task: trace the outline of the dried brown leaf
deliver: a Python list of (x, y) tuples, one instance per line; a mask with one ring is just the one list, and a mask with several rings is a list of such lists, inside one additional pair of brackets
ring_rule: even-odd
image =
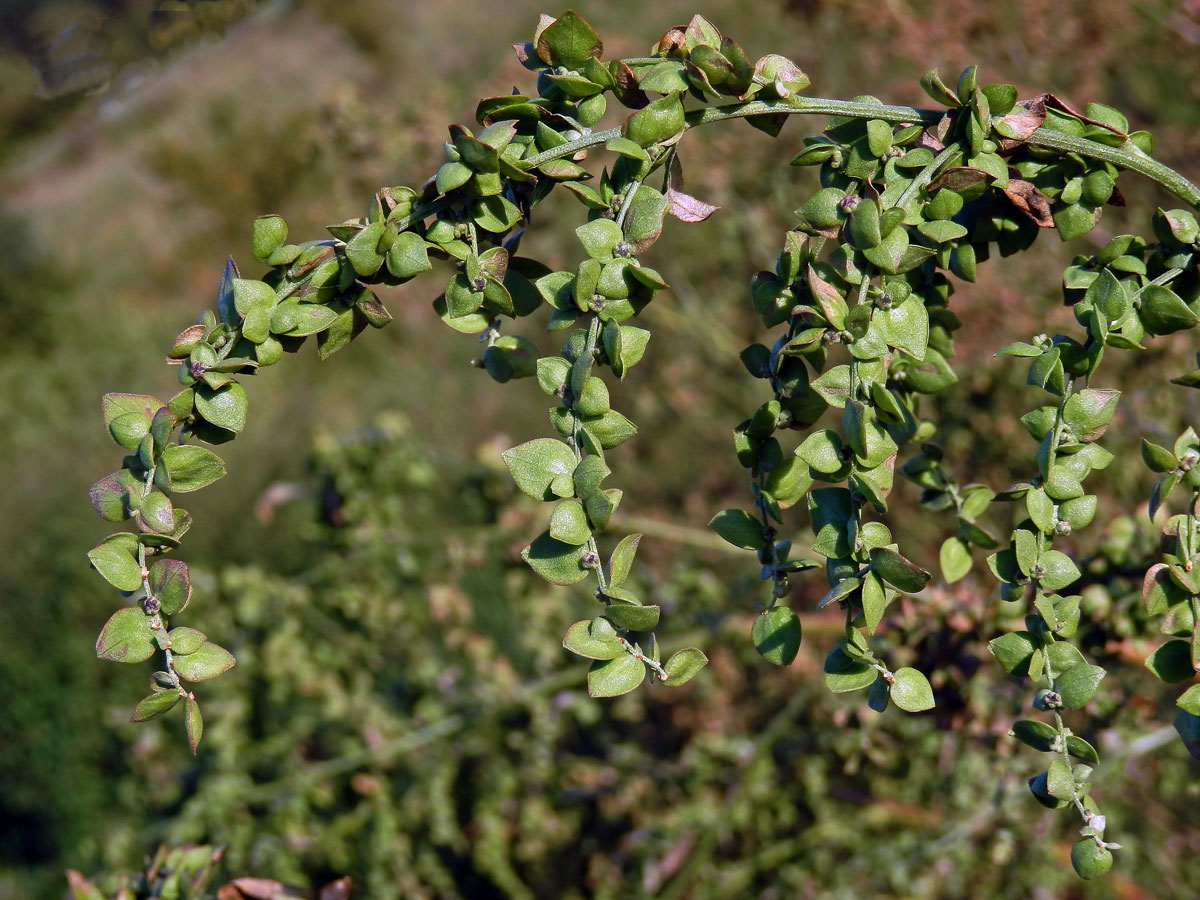
[(633, 71), (624, 61), (619, 61), (615, 75), (616, 87), (616, 95), (622, 104), (628, 108), (635, 109), (642, 109), (650, 103), (649, 98), (641, 88)]
[(668, 187), (665, 195), (668, 203), (667, 212), (682, 222), (692, 223), (704, 221), (719, 208), (698, 199), (683, 191), (684, 182), (681, 164), (677, 156), (673, 156), (668, 173)]
[(1016, 141), (1021, 142), (1027, 140), (1044, 122), (1046, 113), (1045, 108), (1048, 94), (1043, 94), (1036, 97), (1018, 102), (1012, 111), (1000, 119), (1014, 132)]
[(665, 57), (686, 55), (686, 36), (687, 26), (680, 25), (668, 29), (657, 43), (654, 49), (655, 55)]
[(1009, 183), (1004, 189), (1005, 194), (1019, 210), (1040, 227), (1047, 228), (1054, 228), (1054, 223), (1048, 198), (1032, 183), (1022, 179), (1010, 177)]

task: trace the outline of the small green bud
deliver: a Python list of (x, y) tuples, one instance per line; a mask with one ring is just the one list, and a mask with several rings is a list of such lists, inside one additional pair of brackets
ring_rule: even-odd
[(1062, 698), (1057, 692), (1046, 689), (1038, 690), (1032, 704), (1035, 709), (1046, 711), (1062, 708)]

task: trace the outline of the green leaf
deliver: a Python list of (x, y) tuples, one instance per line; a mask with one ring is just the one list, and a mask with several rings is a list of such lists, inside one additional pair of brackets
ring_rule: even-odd
[(869, 573), (862, 578), (861, 595), (861, 602), (865, 624), (865, 630), (868, 635), (874, 634), (884, 614), (888, 601), (888, 594), (881, 580), (875, 574)]
[(770, 544), (763, 536), (761, 523), (744, 510), (728, 509), (720, 512), (709, 522), (709, 527), (724, 539), (735, 546), (747, 549), (764, 549)]
[(933, 708), (935, 704), (931, 687), (926, 677), (916, 669), (905, 667), (897, 670), (893, 673), (895, 680), (890, 689), (890, 699), (900, 708), (908, 712), (918, 712)]
[(846, 317), (849, 311), (847, 304), (843, 296), (833, 285), (821, 278), (813, 266), (808, 265), (808, 286), (821, 308), (823, 314), (829, 323), (834, 329), (841, 330), (845, 328)]
[(1197, 324), (1197, 316), (1181, 298), (1168, 288), (1151, 284), (1141, 290), (1139, 316), (1146, 330), (1153, 335), (1164, 335), (1191, 328)]
[(397, 278), (408, 279), (431, 269), (426, 241), (413, 232), (406, 231), (397, 235), (388, 251), (386, 259), (389, 272)]
[(679, 94), (670, 94), (650, 103), (630, 116), (623, 125), (623, 135), (641, 147), (648, 147), (675, 136), (683, 129), (685, 122), (684, 112)]
[(636, 254), (642, 253), (654, 243), (661, 233), (663, 223), (669, 204), (665, 197), (655, 189), (642, 183), (637, 189), (630, 203), (625, 223), (625, 234), (631, 250)]
[(582, 562), (587, 549), (586, 545), (578, 546), (564, 543), (551, 537), (549, 531), (545, 531), (521, 552), (522, 557), (539, 576), (553, 584), (570, 585), (577, 583), (587, 577), (589, 570), (583, 567)]
[(663, 666), (666, 676), (665, 683), (669, 686), (679, 686), (691, 680), (708, 662), (706, 655), (697, 648), (685, 648), (672, 655)]
[(270, 256), (282, 245), (286, 242), (288, 230), (285, 220), (280, 215), (264, 215), (257, 218), (254, 223), (253, 230), (253, 253), (256, 260), (261, 263), (266, 263)]
[(157, 649), (154, 631), (151, 626), (152, 619), (140, 607), (127, 607), (119, 610), (111, 616), (104, 626), (96, 642), (96, 654), (100, 659), (130, 663), (142, 662), (150, 658)]
[(965, 227), (956, 222), (945, 220), (932, 220), (920, 223), (917, 227), (919, 232), (935, 244), (940, 244), (958, 240), (966, 236), (968, 232)]
[(234, 666), (236, 661), (232, 654), (224, 648), (210, 641), (204, 643), (192, 653), (174, 658), (173, 663), (176, 672), (182, 679), (192, 682), (197, 682), (215, 678)]
[(187, 733), (190, 747), (194, 755), (197, 753), (203, 732), (203, 721), (199, 706), (194, 697), (189, 694), (186, 699), (185, 717)]
[(143, 722), (164, 714), (175, 706), (181, 698), (180, 692), (172, 689), (156, 692), (142, 699), (136, 706), (130, 718), (131, 723)]
[(1194, 757), (1200, 758), (1200, 717), (1181, 710), (1175, 717), (1173, 725), (1185, 746)]
[(1106, 267), (1089, 286), (1083, 299), (1103, 316), (1105, 323), (1116, 323), (1123, 319), (1131, 307), (1131, 299), (1125, 285)]
[(929, 341), (929, 316), (923, 303), (913, 295), (907, 299), (885, 310), (877, 309), (873, 314), (873, 321), (877, 326), (884, 341), (890, 346), (903, 350), (916, 360), (921, 361), (925, 358)]
[(945, 106), (954, 107), (959, 106), (959, 99), (954, 93), (940, 78), (936, 69), (931, 69), (923, 75), (920, 81), (921, 86), (931, 98)]
[(852, 549), (854, 518), (850, 493), (846, 488), (832, 487), (814, 489), (807, 495), (812, 529), (814, 533), (813, 550), (829, 558), (842, 558), (848, 556)]
[(538, 34), (536, 45), (537, 54), (544, 62), (574, 70), (582, 69), (590, 57), (600, 58), (604, 47), (597, 33), (587, 21), (573, 11), (568, 11)]
[(844, 693), (869, 687), (879, 676), (878, 671), (870, 665), (850, 656), (839, 646), (834, 648), (826, 658), (823, 666), (827, 688), (833, 693)]
[(1061, 240), (1066, 241), (1079, 237), (1089, 232), (1097, 223), (1099, 210), (1093, 210), (1078, 204), (1074, 204), (1058, 208), (1053, 215), (1054, 223), (1059, 233)]
[(1200, 388), (1200, 368), (1177, 377), (1170, 379), (1171, 383), (1186, 387), (1195, 388)]
[(618, 446), (638, 434), (637, 426), (619, 412), (611, 409), (601, 415), (595, 416), (581, 416), (580, 421), (587, 430), (594, 435), (603, 449), (611, 449)]
[(551, 516), (549, 531), (551, 537), (566, 544), (579, 545), (586, 543), (592, 535), (582, 503), (576, 499), (564, 499), (556, 503)]
[(1043, 722), (1032, 720), (1021, 720), (1014, 723), (1010, 733), (1019, 740), (1031, 747), (1042, 752), (1050, 752), (1057, 734), (1054, 728)]
[(1157, 678), (1167, 683), (1179, 683), (1195, 677), (1196, 671), (1192, 666), (1190, 642), (1185, 640), (1170, 640), (1153, 650), (1144, 664)]
[(163, 535), (170, 535), (175, 529), (174, 510), (170, 500), (163, 492), (154, 489), (143, 498), (136, 512), (137, 520), (140, 530), (154, 534)]
[(831, 406), (838, 408), (844, 408), (849, 392), (850, 373), (848, 365), (842, 363), (827, 370), (811, 383), (811, 388)]
[(108, 428), (111, 436), (117, 444), (129, 450), (138, 450), (139, 446), (150, 430), (152, 419), (140, 413), (126, 413), (115, 418), (109, 423)]
[(179, 560), (164, 558), (155, 561), (149, 568), (148, 584), (151, 595), (159, 601), (161, 612), (165, 615), (173, 615), (184, 610), (189, 603), (192, 595), (192, 587), (187, 564)]
[(957, 382), (958, 378), (942, 354), (937, 350), (931, 347), (926, 350), (924, 358), (921, 362), (908, 362), (905, 368), (905, 379), (907, 386), (918, 393), (929, 394), (936, 393)]
[(1071, 425), (1075, 436), (1080, 442), (1091, 442), (1097, 440), (1103, 435), (1112, 419), (1120, 396), (1120, 391), (1112, 390), (1082, 389), (1073, 394), (1064, 405), (1064, 420)]
[[(233, 282), (235, 305), (244, 318), (242, 324), (242, 334), (249, 341), (257, 345), (265, 343), (270, 337), (270, 323), (278, 303), (276, 292), (268, 285), (262, 282), (237, 279)], [(210, 363), (208, 368), (212, 369), (214, 365)]]
[(261, 281), (237, 278), (232, 280), (232, 289), (235, 308), (240, 315), (245, 317), (253, 310), (261, 308), (272, 309), (278, 300), (275, 290), (269, 285)]
[(496, 195), (482, 198), (474, 203), (471, 208), (471, 218), (480, 229), (495, 234), (504, 234), (514, 227), (521, 219), (521, 212), (518, 206), (504, 196)]
[(611, 322), (605, 324), (602, 339), (605, 351), (614, 373), (622, 380), (629, 370), (643, 357), (650, 335), (649, 331), (633, 326), (618, 325)]
[(797, 656), (802, 637), (801, 619), (787, 606), (775, 606), (755, 618), (752, 628), (752, 641), (758, 653), (768, 661), (776, 665), (785, 666), (790, 664)]
[(600, 531), (605, 529), (613, 511), (617, 508), (623, 495), (621, 489), (608, 489), (594, 492), (585, 502), (585, 510), (595, 530)]
[(137, 491), (136, 497), (140, 498), (144, 485), (126, 469), (104, 477), (95, 482), (89, 490), (89, 498), (96, 512), (106, 521), (119, 522), (129, 518), (130, 491)]
[(176, 655), (188, 655), (197, 651), (207, 640), (206, 635), (195, 629), (187, 627), (176, 627), (168, 632), (169, 649)]
[[(102, 411), (105, 428), (110, 428), (114, 420), (124, 415), (135, 414), (146, 417), (148, 423), (164, 405), (161, 401), (151, 395), (121, 393), (110, 393), (104, 395), (102, 399)], [(136, 445), (128, 449), (136, 449)]]
[(795, 455), (806, 463), (815, 471), (822, 474), (833, 474), (846, 467), (846, 461), (842, 455), (844, 445), (840, 435), (829, 429), (820, 429), (810, 433), (795, 451)]
[(1028, 674), (1030, 660), (1038, 648), (1029, 632), (1025, 631), (1017, 631), (1008, 633), (990, 641), (988, 645), (990, 651), (1005, 670), (1011, 674), (1023, 676)]
[(939, 561), (944, 581), (948, 584), (956, 582), (968, 574), (972, 565), (972, 560), (969, 545), (959, 537), (951, 536), (944, 541), (940, 548)]
[(765, 489), (783, 510), (789, 508), (807, 493), (813, 482), (808, 465), (805, 461), (793, 457), (784, 460), (773, 468), (767, 475)]
[(638, 687), (646, 677), (646, 666), (632, 654), (626, 653), (621, 656), (608, 660), (594, 662), (589, 670), (587, 678), (589, 695), (594, 698), (613, 697), (627, 693)]
[(575, 232), (583, 247), (590, 257), (602, 261), (607, 261), (613, 259), (613, 250), (616, 245), (624, 240), (624, 235), (620, 227), (611, 219), (598, 218), (578, 227)]
[(1064, 641), (1056, 641), (1045, 647), (1045, 653), (1052, 671), (1056, 673), (1064, 672), (1074, 666), (1084, 664), (1085, 660), (1081, 652), (1073, 645)]
[(1081, 574), (1075, 563), (1065, 554), (1059, 551), (1049, 550), (1042, 554), (1038, 559), (1037, 563), (1045, 572), (1038, 579), (1038, 583), (1043, 590), (1054, 591), (1062, 590), (1080, 578)]
[(574, 623), (567, 631), (563, 641), (563, 647), (569, 651), (583, 657), (598, 660), (614, 659), (626, 654), (625, 647), (619, 639), (614, 626), (602, 617), (591, 620), (584, 620)]
[(1195, 684), (1188, 688), (1177, 700), (1177, 706), (1189, 714), (1200, 716), (1200, 684)]
[(241, 432), (246, 424), (248, 401), (244, 388), (235, 381), (215, 390), (203, 384), (196, 385), (195, 402), (196, 410), (207, 422), (235, 433)]
[(1070, 755), (1088, 764), (1094, 765), (1099, 763), (1098, 753), (1086, 740), (1072, 735), (1067, 737), (1066, 742), (1067, 749)]
[(1084, 496), (1085, 492), (1078, 477), (1071, 472), (1069, 468), (1061, 463), (1059, 463), (1051, 467), (1043, 487), (1048, 496), (1057, 501), (1063, 501), (1078, 498)]
[(539, 385), (546, 394), (557, 396), (567, 383), (573, 365), (562, 357), (542, 357), (537, 360), (537, 376)]
[(1051, 797), (1061, 800), (1072, 800), (1075, 795), (1075, 785), (1071, 770), (1065, 761), (1060, 758), (1053, 759), (1048, 767), (1046, 788)]
[(372, 222), (361, 229), (345, 244), (345, 255), (358, 276), (367, 277), (375, 274), (384, 263), (384, 255), (378, 249), (386, 227), (383, 222)]
[(112, 586), (127, 593), (138, 590), (142, 586), (141, 569), (138, 559), (138, 542), (136, 537), (129, 533), (117, 533), (106, 538), (87, 554), (92, 565)]
[(1027, 375), (1027, 383), (1038, 387), (1042, 387), (1051, 392), (1061, 394), (1063, 389), (1063, 365), (1061, 357), (1061, 351), (1057, 346), (1048, 350), (1030, 364)]
[(574, 491), (572, 476), (577, 462), (573, 452), (564, 442), (550, 438), (538, 438), (505, 451), (502, 455), (518, 488), (534, 499), (546, 501), (561, 497), (570, 497)]
[(821, 609), (830, 604), (844, 599), (862, 587), (863, 579), (852, 575), (844, 577), (839, 577), (818, 602), (815, 608)]
[(166, 466), (171, 482), (171, 491), (176, 492), (187, 492), (200, 489), (214, 482), (226, 474), (225, 464), (215, 453), (205, 448), (193, 445), (172, 445), (165, 449), (162, 456), (162, 464)]
[(1085, 664), (1074, 665), (1061, 673), (1056, 673), (1054, 686), (1062, 698), (1063, 707), (1067, 709), (1078, 709), (1083, 707), (1093, 696), (1100, 682), (1106, 674), (1105, 670), (1097, 666)]
[(902, 591), (912, 593), (922, 590), (931, 578), (931, 574), (910, 561), (895, 550), (888, 547), (880, 547), (870, 550), (871, 569), (885, 581)]
[(1022, 358), (1035, 358), (1042, 355), (1042, 349), (1032, 344), (1017, 341), (1010, 343), (996, 353), (995, 355), (1004, 355)]
[(1112, 852), (1106, 847), (1102, 847), (1094, 838), (1089, 836), (1076, 841), (1072, 846), (1070, 855), (1072, 866), (1076, 873), (1081, 879), (1090, 880), (1103, 876), (1110, 870), (1113, 862)]
[(660, 608), (655, 605), (648, 606), (620, 603), (615, 603), (608, 606), (604, 614), (615, 626), (631, 631), (646, 632), (652, 631), (658, 624), (660, 617)]
[(462, 186), (472, 179), (474, 174), (473, 170), (462, 162), (454, 161), (447, 161), (439, 167), (435, 177), (435, 186), (439, 193), (447, 193)]
[[(913, 266), (908, 264), (915, 258), (909, 254), (910, 244), (908, 231), (902, 227), (896, 227), (882, 240), (878, 246), (866, 250), (862, 253), (867, 260), (889, 274), (896, 274)], [(933, 252), (925, 249), (926, 254)]]
[[(338, 313), (333, 309), (318, 303), (298, 303), (291, 311), (291, 318), (289, 326), (285, 329), (276, 328), (275, 319), (272, 319), (271, 331), (291, 337), (303, 337), (319, 333), (331, 327), (338, 318)], [(280, 304), (276, 309), (281, 309), (285, 304)]]
[(588, 500), (599, 488), (604, 479), (611, 473), (601, 456), (595, 455), (590, 455), (581, 460), (574, 470), (572, 476), (575, 496), (582, 500)]
[(613, 550), (609, 561), (608, 572), (608, 582), (610, 586), (617, 588), (624, 584), (631, 569), (642, 536), (639, 532), (624, 537)]
[(644, 162), (650, 162), (649, 154), (641, 146), (626, 138), (614, 138), (606, 143), (606, 149), (617, 154)]

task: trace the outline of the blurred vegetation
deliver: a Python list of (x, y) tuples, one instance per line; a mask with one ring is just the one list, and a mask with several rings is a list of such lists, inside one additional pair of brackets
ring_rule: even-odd
[[(735, 355), (757, 332), (746, 301), (747, 259), (769, 263), (809, 181), (784, 165), (803, 131), (793, 122), (776, 141), (741, 126), (688, 138), (689, 190), (724, 209), (706, 223), (669, 229), (652, 256), (675, 290), (644, 313), (655, 332), (632, 417), (674, 437), (613, 454), (628, 526), (645, 530), (656, 581), (644, 588), (714, 661), (691, 688), (593, 703), (582, 692), (583, 668), (558, 648), (565, 625), (592, 612), (574, 592), (546, 588), (521, 566), (516, 552), (537, 529), (498, 463), (499, 449), (546, 432), (542, 396), (527, 381), (500, 387), (466, 364), (478, 348), (436, 322), (423, 287), (389, 292), (396, 323), (321, 368), (308, 353), (289, 363), (301, 391), (267, 375), (251, 387), (252, 427), (227, 455), (231, 476), (192, 503), (198, 594), (213, 636), (239, 654), (239, 667), (212, 690), (205, 750), (191, 759), (175, 718), (134, 728), (112, 696), (132, 696), (145, 671), (96, 664), (90, 648), (108, 608), (83, 554), (105, 532), (83, 498), (116, 459), (99, 432), (98, 397), (105, 390), (170, 391), (160, 351), (212, 296), (225, 254), (248, 260), (252, 217), (273, 210), (306, 236), (359, 211), (372, 190), (432, 173), (449, 121), (470, 121), (475, 99), (524, 81), (508, 43), (528, 38), (541, 4), (460, 2), (8, 2), (0, 14), (0, 292), (3, 492), (0, 624), (0, 898), (61, 895), (68, 865), (89, 875), (136, 870), (158, 841), (225, 844), (224, 870), (308, 886), (351, 874), (362, 897), (1192, 897), (1200, 880), (1197, 766), (1168, 729), (1173, 706), (1139, 662), (1152, 638), (1133, 599), (1138, 567), (1153, 549), (1148, 522), (1130, 518), (1153, 478), (1116, 485), (1101, 507), (1112, 526), (1089, 566), (1091, 613), (1109, 612), (1083, 642), (1115, 668), (1095, 717), (1072, 724), (1113, 758), (1096, 785), (1125, 849), (1106, 882), (1081, 885), (1064, 865), (1073, 826), (1035, 806), (1020, 776), (1034, 766), (1004, 735), (1023, 699), (985, 652), (986, 638), (1008, 622), (986, 580), (926, 592), (888, 632), (936, 669), (937, 715), (880, 717), (825, 694), (818, 668), (837, 623), (807, 616), (805, 651), (787, 671), (758, 662), (746, 638), (760, 587), (748, 558), (715, 550), (703, 523), (744, 494), (728, 431), (760, 400)], [(701, 11), (755, 53), (780, 50), (802, 64), (820, 94), (921, 103), (918, 75), (978, 62), (987, 78), (1114, 105), (1155, 134), (1162, 161), (1200, 179), (1200, 6), (1193, 2), (910, 2), (664, 3), (650, 11), (629, 2), (580, 5), (614, 54), (638, 54), (666, 28)], [(978, 362), (940, 409), (960, 478), (1004, 485), (1033, 467), (995, 427), (997, 387), (1021, 384), (1020, 367), (991, 360), (994, 349), (1068, 320), (1053, 286), (1066, 259), (1123, 228), (1141, 230), (1160, 197), (1129, 180), (1126, 207), (1074, 249), (1047, 242), (958, 291), (959, 358)], [(1136, 436), (1165, 439), (1198, 410), (1117, 364), (1105, 376), (1128, 390), (1110, 446), (1136, 455)], [(892, 521), (932, 563), (941, 534), (936, 516)], [(531, 246), (562, 263), (552, 208)], [(1185, 341), (1159, 341), (1162, 371), (1192, 352)], [(216, 521), (240, 523), (238, 540), (218, 539)], [(646, 516), (660, 507), (676, 510), (672, 528)]]

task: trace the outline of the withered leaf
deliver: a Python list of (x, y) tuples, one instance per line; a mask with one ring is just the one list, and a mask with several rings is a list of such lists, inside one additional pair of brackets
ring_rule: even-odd
[(1031, 182), (1010, 176), (1008, 185), (1003, 189), (1005, 194), (1020, 211), (1041, 228), (1053, 228), (1054, 224), (1048, 198)]
[(1019, 143), (1026, 140), (1045, 122), (1045, 105), (1048, 94), (1043, 94), (1036, 97), (1018, 102), (1012, 111), (1000, 119), (1007, 127), (1012, 139)]
[(993, 176), (986, 171), (967, 166), (960, 166), (945, 170), (930, 182), (927, 191), (931, 195), (944, 187), (956, 192), (961, 193), (982, 182), (993, 180)]

